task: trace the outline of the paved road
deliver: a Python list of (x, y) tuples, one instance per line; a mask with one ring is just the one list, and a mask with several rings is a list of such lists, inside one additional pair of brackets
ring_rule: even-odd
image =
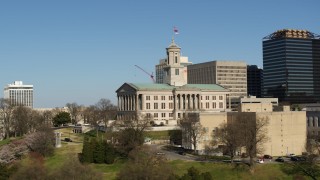
[(196, 161), (197, 157), (194, 156), (189, 154), (183, 155), (178, 154), (178, 152), (174, 151), (165, 150), (165, 145), (161, 144), (153, 144), (149, 145), (151, 149), (157, 153), (157, 152), (164, 153), (163, 155), (165, 155), (168, 160), (179, 160), (192, 161)]
[[(177, 160), (194, 161), (207, 161), (209, 162), (208, 160), (199, 159), (199, 157), (191, 155), (192, 154), (181, 155), (176, 151), (170, 150), (166, 150), (165, 148), (166, 144), (151, 144), (150, 147), (155, 153), (158, 153), (165, 156), (169, 160)], [(271, 160), (267, 159), (265, 159), (263, 164), (278, 163), (282, 163), (280, 162), (276, 162), (275, 159), (277, 158), (275, 158)], [(240, 160), (245, 163), (249, 163), (249, 158), (245, 158), (243, 159)], [(291, 162), (289, 158), (284, 157), (285, 162)], [(258, 162), (257, 164), (259, 164)]]

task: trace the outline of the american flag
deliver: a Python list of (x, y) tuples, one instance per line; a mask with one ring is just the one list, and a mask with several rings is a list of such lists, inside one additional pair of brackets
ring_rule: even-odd
[(176, 26), (175, 25), (173, 30), (175, 34), (179, 34), (178, 30)]

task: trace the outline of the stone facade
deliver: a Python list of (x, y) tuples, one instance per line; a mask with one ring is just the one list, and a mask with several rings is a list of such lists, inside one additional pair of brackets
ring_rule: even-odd
[[(293, 153), (297, 155), (301, 155), (305, 150), (307, 136), (306, 111), (290, 111), (290, 106), (284, 106), (283, 108), (276, 111), (271, 107), (273, 107), (272, 103), (254, 103), (250, 104), (240, 104), (240, 106), (246, 106), (244, 107), (240, 107), (238, 112), (203, 113), (199, 113), (199, 121), (202, 126), (207, 130), (207, 132), (200, 141), (197, 148), (200, 152), (204, 152), (205, 145), (209, 145), (212, 140), (212, 135), (213, 131), (217, 128), (223, 123), (229, 123), (237, 119), (238, 116), (246, 116), (257, 119), (262, 118), (268, 119), (269, 123), (266, 128), (267, 130), (268, 141), (263, 144), (264, 151), (263, 154), (268, 154), (274, 156), (283, 156), (288, 154)], [(182, 145), (186, 148), (192, 148), (191, 144), (186, 142)]]
[(130, 119), (138, 114), (152, 117), (156, 124), (173, 125), (177, 125), (179, 119), (183, 118), (186, 112), (220, 112), (226, 110), (226, 98), (229, 91), (222, 87), (217, 85), (186, 85), (178, 87), (165, 84), (147, 84), (125, 83), (117, 90), (118, 102), (118, 119)]

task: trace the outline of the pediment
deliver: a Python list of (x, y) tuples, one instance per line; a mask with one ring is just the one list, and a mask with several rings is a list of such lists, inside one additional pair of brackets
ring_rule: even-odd
[(132, 87), (132, 86), (127, 83), (124, 83), (116, 92), (116, 93), (120, 94), (118, 93), (123, 94), (132, 93), (136, 92), (136, 89)]

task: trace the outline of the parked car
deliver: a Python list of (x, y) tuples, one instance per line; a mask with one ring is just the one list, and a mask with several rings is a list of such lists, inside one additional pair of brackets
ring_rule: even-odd
[(306, 161), (306, 158), (302, 156), (295, 156), (290, 158), (292, 162), (293, 161)]
[(284, 158), (282, 157), (278, 157), (278, 158), (274, 160), (277, 162), (284, 162)]
[(293, 153), (287, 155), (288, 158), (295, 157), (295, 154), (291, 154)]
[(289, 158), (291, 159), (289, 160), (294, 161), (298, 161), (299, 160), (298, 157), (293, 156)]
[(165, 155), (165, 153), (163, 152), (158, 152), (155, 154), (160, 155)]
[(63, 139), (67, 142), (72, 142), (72, 139), (68, 138)]
[(264, 164), (264, 160), (262, 159), (258, 159), (257, 162), (258, 163), (262, 164), (263, 162)]
[(265, 155), (264, 154), (263, 159), (272, 159), (273, 157), (269, 155)]

